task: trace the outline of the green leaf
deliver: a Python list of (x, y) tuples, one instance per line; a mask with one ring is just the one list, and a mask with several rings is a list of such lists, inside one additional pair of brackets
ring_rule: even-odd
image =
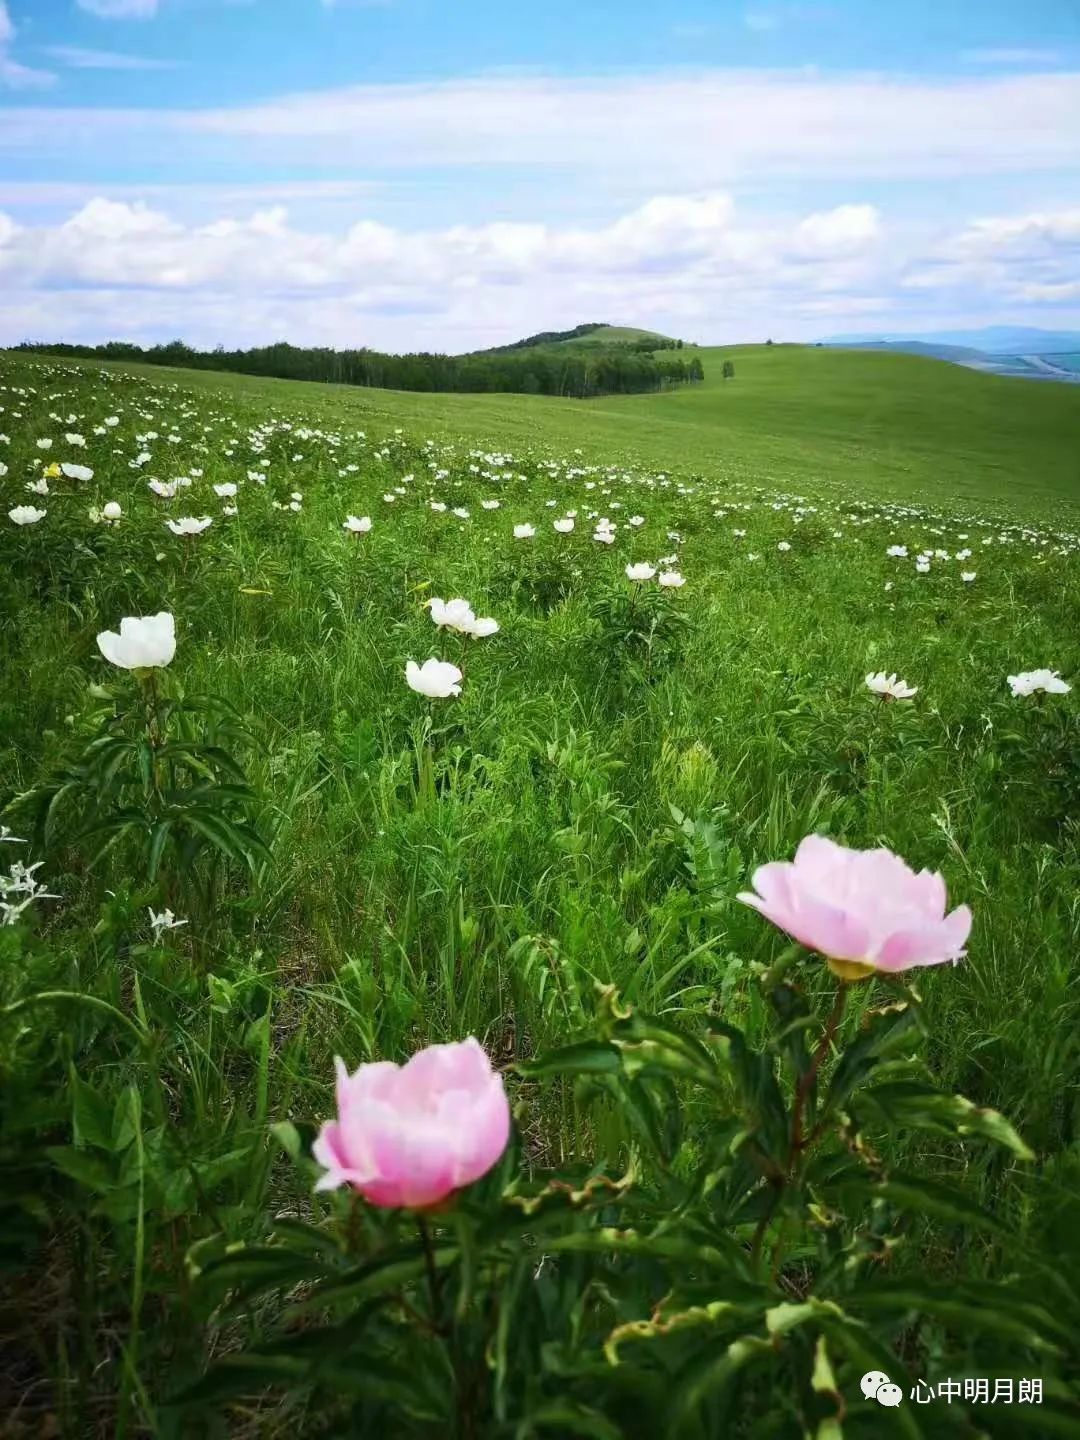
[(76, 1145), (80, 1147), (88, 1145), (110, 1152), (113, 1147), (112, 1104), (95, 1089), (80, 1079), (72, 1066), (70, 1074), (70, 1083), (72, 1094), (73, 1126)]
[(106, 1193), (114, 1187), (116, 1180), (112, 1167), (102, 1155), (72, 1147), (47, 1147), (45, 1153), (62, 1172), (86, 1188), (100, 1194)]
[(532, 1061), (518, 1063), (514, 1068), (529, 1079), (557, 1075), (594, 1074), (615, 1074), (622, 1070), (622, 1061), (618, 1050), (610, 1043), (589, 1041), (570, 1045), (550, 1052)]
[(1004, 1117), (993, 1109), (981, 1108), (961, 1095), (951, 1095), (915, 1081), (897, 1081), (864, 1089), (859, 1103), (869, 1103), (891, 1127), (909, 1127), (964, 1137), (974, 1135), (990, 1140), (1009, 1150), (1021, 1160), (1030, 1161), (1036, 1157)]
[(833, 1192), (847, 1198), (864, 1200), (868, 1206), (876, 1199), (882, 1199), (900, 1208), (914, 1212), (931, 1214), (958, 1224), (989, 1230), (1005, 1236), (1010, 1232), (1000, 1221), (962, 1191), (950, 1184), (916, 1176), (893, 1173), (887, 1179), (879, 1181), (858, 1177), (843, 1180), (833, 1187)]
[(909, 1033), (918, 1022), (918, 1010), (910, 1000), (906, 999), (867, 1011), (862, 1016), (857, 1034), (844, 1048), (833, 1070), (823, 1101), (824, 1112), (841, 1103), (869, 1076), (878, 1065), (909, 1045)]

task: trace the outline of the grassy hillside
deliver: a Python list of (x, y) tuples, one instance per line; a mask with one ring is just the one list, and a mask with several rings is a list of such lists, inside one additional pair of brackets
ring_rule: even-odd
[[(825, 489), (867, 496), (977, 505), (1033, 516), (1080, 509), (1080, 389), (992, 377), (916, 356), (795, 346), (754, 346), (702, 350), (706, 383), (677, 392), (580, 402), (518, 395), (437, 395), (314, 386), (147, 368), (144, 374), (215, 392), (260, 395), (273, 405), (314, 407), (329, 423), (400, 424), (444, 438), (461, 438), (498, 447), (538, 444), (563, 454), (578, 448), (589, 458), (695, 471), (797, 490)], [(735, 362), (735, 379), (724, 382), (720, 376), (725, 359)]]
[(670, 345), (672, 338), (658, 332), (632, 327), (613, 326), (604, 324), (586, 324), (564, 332), (542, 332), (509, 345), (490, 347), (486, 350), (474, 353), (505, 353), (521, 349), (542, 348), (547, 350), (571, 346), (590, 348), (632, 343), (644, 340)]
[[(1075, 496), (1075, 395), (909, 358), (779, 348), (730, 352), (737, 373), (692, 393), (601, 403), (408, 394), (0, 357), (0, 1388), (3, 1438), (234, 1440), (787, 1437), (1033, 1437), (1072, 1436), (1080, 1387), (1080, 992), (1076, 977), (1080, 875), (1080, 541), (1060, 519)], [(470, 1035), (492, 1059), (513, 1109), (513, 1144), (459, 1170), (438, 1156), (479, 1131), (471, 1108), (394, 1118), (349, 1178), (368, 1188), (396, 1135), (413, 1136), (434, 1188), (368, 1203), (348, 1188), (313, 1190), (335, 1153), (312, 1143), (335, 1109), (334, 1056), (352, 1068)], [(938, 882), (816, 869), (795, 948), (744, 896), (796, 893), (775, 868), (815, 834), (863, 851), (884, 846)], [(859, 1383), (875, 1370), (904, 1388), (950, 1376), (1040, 1376), (1046, 1403), (990, 1407), (947, 1395), (890, 1430)], [(942, 935), (945, 894), (973, 930)], [(451, 667), (425, 687), (416, 666)], [(1023, 524), (990, 515), (1014, 502)]]

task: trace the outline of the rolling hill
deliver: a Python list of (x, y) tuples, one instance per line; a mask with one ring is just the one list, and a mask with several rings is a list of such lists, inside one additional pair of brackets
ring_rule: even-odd
[[(220, 373), (121, 364), (111, 367), (202, 390), (244, 394), (266, 405), (304, 404), (328, 425), (406, 426), (415, 431), (504, 450), (536, 445), (559, 455), (577, 450), (592, 460), (727, 477), (804, 494), (831, 492), (959, 506), (970, 503), (1032, 518), (1065, 512), (1080, 517), (1080, 387), (1026, 384), (913, 355), (859, 349), (774, 345), (697, 350), (705, 367), (705, 382), (679, 391), (583, 401), (516, 394), (431, 394), (283, 381)], [(735, 366), (734, 379), (721, 379), (725, 360)]]
[(684, 342), (656, 332), (634, 327), (617, 326), (591, 321), (566, 331), (542, 332), (508, 344), (470, 353), (479, 354), (505, 354), (530, 349), (549, 351), (569, 348), (578, 349), (602, 349), (613, 347), (654, 345), (662, 349), (684, 346)]
[(898, 335), (887, 339), (854, 335), (829, 337), (822, 345), (923, 355), (996, 375), (1080, 384), (1080, 332), (1060, 332), (1013, 326), (993, 326), (971, 331), (946, 331), (920, 335)]

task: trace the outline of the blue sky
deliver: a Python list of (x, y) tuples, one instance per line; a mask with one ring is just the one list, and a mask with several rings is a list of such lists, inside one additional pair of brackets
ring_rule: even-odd
[(1075, 0), (935, 0), (756, 3), (547, 0), (544, 5), (435, 0), (0, 0), (0, 338), (187, 338), (202, 345), (272, 340), (461, 349), (591, 318), (645, 324), (707, 342), (1021, 321), (1055, 327), (1080, 325), (1080, 7)]

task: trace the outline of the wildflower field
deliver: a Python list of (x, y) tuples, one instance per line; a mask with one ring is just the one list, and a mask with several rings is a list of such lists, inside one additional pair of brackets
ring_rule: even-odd
[(1080, 991), (1080, 689), (1080, 397), (1066, 387), (1003, 381), (904, 357), (763, 348), (737, 353), (730, 383), (705, 351), (706, 383), (691, 392), (605, 401), (401, 395), (0, 357), (0, 1436), (598, 1437), (1080, 1435)]

